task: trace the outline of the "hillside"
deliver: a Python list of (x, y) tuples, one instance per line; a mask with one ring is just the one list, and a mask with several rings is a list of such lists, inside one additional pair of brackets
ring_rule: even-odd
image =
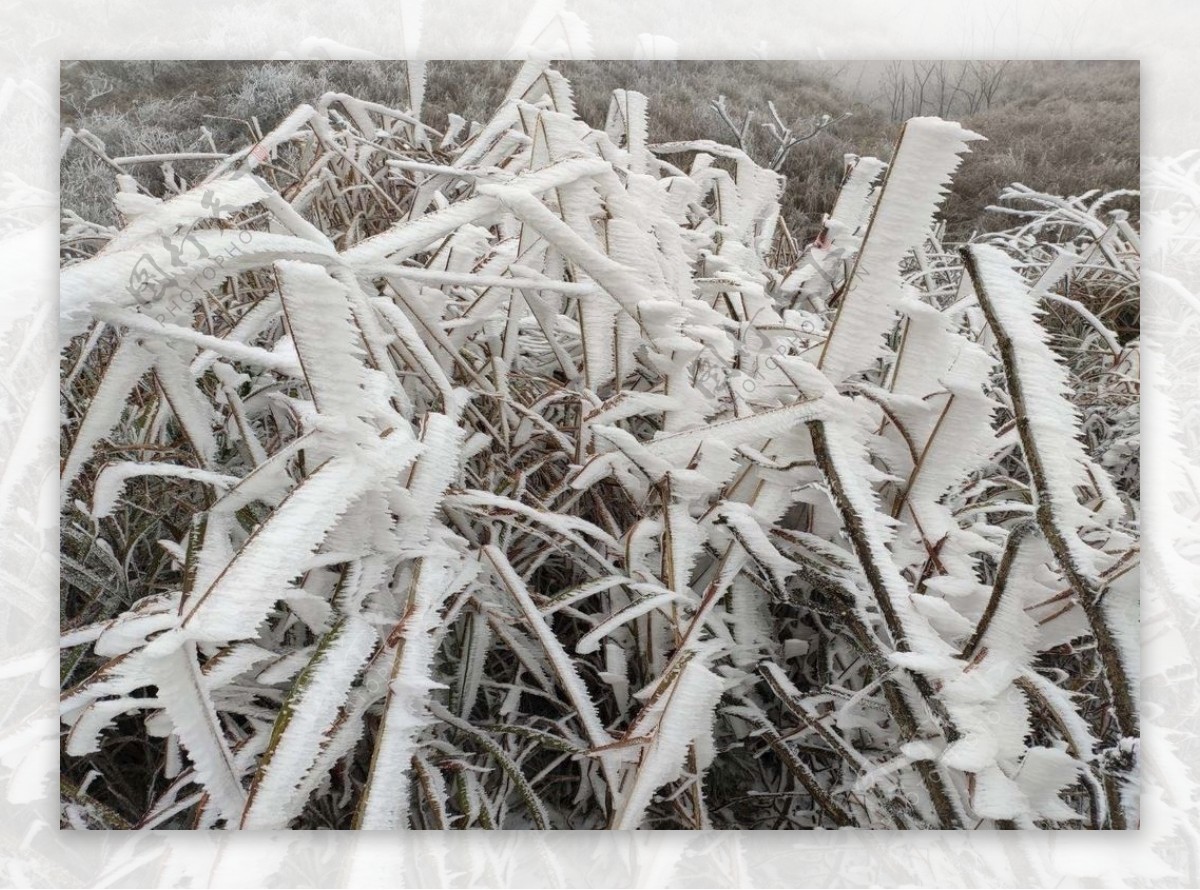
[[(836, 193), (846, 153), (888, 158), (901, 124), (888, 114), (886, 72), (863, 63), (730, 61), (583, 61), (560, 65), (572, 83), (580, 116), (592, 125), (602, 125), (613, 88), (636, 89), (650, 97), (651, 141), (704, 138), (728, 141), (733, 135), (710, 105), (721, 94), (739, 124), (752, 109), (748, 143), (755, 157), (768, 153), (770, 138), (762, 125), (771, 119), (766, 103), (772, 100), (787, 124), (850, 112), (850, 116), (793, 149), (780, 171), (789, 179), (783, 212), (798, 238), (814, 237)], [(407, 94), (403, 62), (364, 61), (262, 62), (105, 62), (64, 62), (61, 105), (63, 127), (88, 129), (106, 143), (112, 156), (152, 152), (209, 149), (213, 143), (246, 145), (297, 106), (333, 89), (392, 105), (404, 105)], [(954, 236), (1005, 226), (1006, 219), (982, 210), (1006, 184), (1019, 180), (1040, 191), (1068, 195), (1090, 190), (1138, 188), (1139, 83), (1137, 62), (1013, 62), (1004, 72), (990, 108), (958, 117), (964, 125), (988, 137), (966, 158), (943, 214)], [(441, 129), (451, 111), (481, 121), (503, 95), (520, 63), (511, 61), (431, 62), (426, 93), (426, 121)], [(62, 204), (88, 218), (111, 222), (112, 177), (103, 162), (76, 146), (63, 158)], [(149, 188), (161, 195), (161, 178), (154, 167), (141, 171)], [(202, 164), (176, 164), (179, 175), (200, 172)], [(1136, 198), (1121, 205), (1137, 214)]]

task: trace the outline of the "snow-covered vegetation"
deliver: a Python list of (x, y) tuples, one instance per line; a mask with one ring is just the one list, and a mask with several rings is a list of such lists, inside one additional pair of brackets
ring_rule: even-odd
[[(1108, 193), (1061, 199), (1019, 186), (980, 200), (1014, 224), (961, 245), (946, 243), (937, 210), (977, 134), (939, 117), (909, 119), (888, 162), (853, 155), (819, 238), (799, 245), (779, 218), (783, 179), (739, 149), (710, 140), (650, 143), (653, 97), (618, 89), (602, 126), (577, 116), (567, 79), (547, 64), (526, 64), (491, 118), (435, 130), (422, 117), (425, 78), (414, 62), (403, 110), (332, 92), (298, 108), (248, 149), (212, 151), (202, 180), (186, 183), (167, 157), (110, 158), (95, 140), (83, 146), (117, 177), (119, 228), (64, 213), (61, 285), (64, 817), (72, 827), (255, 828), (1116, 828), (1137, 826), (1138, 235)], [(162, 165), (169, 198), (151, 197), (129, 170)]]

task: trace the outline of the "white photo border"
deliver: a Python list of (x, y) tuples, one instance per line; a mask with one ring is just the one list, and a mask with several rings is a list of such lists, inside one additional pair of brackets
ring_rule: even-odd
[[(835, 4), (796, 0), (666, 0), (636, 4), (605, 0), (363, 0), (352, 5), (309, 0), (162, 0), (157, 3), (58, 1), (13, 5), (0, 36), (0, 267), (8, 272), (0, 299), (0, 702), (0, 886), (286, 887), (290, 886), (587, 887), (1196, 886), (1200, 881), (1200, 421), (1200, 287), (1200, 254), (1192, 251), (1200, 226), (1200, 120), (1193, 86), (1200, 81), (1200, 6), (1184, 0), (907, 0), (839, 0)], [(137, 58), (527, 58), (915, 59), (920, 58), (1139, 58), (1143, 85), (1144, 282), (1143, 495), (1143, 828), (1128, 832), (745, 832), (324, 834), (191, 832), (93, 833), (58, 830), (57, 470), (58, 66), (62, 59)]]

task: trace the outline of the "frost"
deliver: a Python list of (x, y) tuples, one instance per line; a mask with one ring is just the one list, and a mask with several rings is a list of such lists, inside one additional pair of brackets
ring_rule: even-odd
[(1137, 292), (1137, 236), (1126, 220), (1103, 221), (1104, 198), (1056, 198), (1014, 185), (1000, 200), (1023, 205), (1014, 228), (949, 245), (935, 214), (975, 133), (936, 118), (910, 120), (890, 162), (850, 156), (842, 188), (814, 242), (800, 245), (787, 226), (782, 177), (742, 149), (708, 139), (652, 144), (657, 96), (616, 89), (604, 122), (580, 119), (568, 81), (547, 62), (527, 62), (488, 118), (429, 126), (426, 65), (410, 63), (403, 109), (331, 92), (297, 109), (253, 145), (223, 154), (197, 187), (150, 201), (121, 173), (122, 228), (109, 230), (68, 219), (62, 276), (62, 578), (65, 595), (89, 606), (62, 634), (64, 751), (105, 781), (113, 754), (160, 770), (142, 824), (220, 828), (511, 829), (1130, 827), (1137, 822), (1137, 344), (1104, 307)]
[(913, 118), (905, 124), (896, 153), (889, 167), (867, 231), (818, 364), (835, 383), (869, 367), (883, 349), (883, 336), (890, 328), (904, 295), (899, 267), (907, 255), (922, 244), (950, 180), (970, 142), (983, 138), (959, 125), (936, 118)]
[(230, 487), (239, 481), (237, 477), (194, 468), (178, 466), (174, 464), (150, 462), (146, 463), (125, 462), (106, 466), (97, 477), (93, 492), (92, 516), (96, 518), (103, 518), (113, 514), (122, 488), (131, 478), (148, 475), (169, 476), (210, 484), (219, 489)]
[(272, 733), (272, 741), (263, 757), (241, 821), (241, 828), (284, 828), (298, 814), (305, 801), (297, 792), (317, 755), (319, 748), (334, 726), (349, 686), (374, 647), (377, 639), (374, 630), (361, 619), (347, 617), (328, 633), (282, 706)]
[(638, 828), (653, 792), (682, 775), (687, 748), (710, 733), (713, 709), (723, 687), (720, 679), (697, 662), (690, 662), (681, 670), (681, 675), (668, 694), (663, 696), (653, 707), (656, 729), (653, 738), (645, 747), (628, 788), (622, 790), (612, 827), (617, 830)]

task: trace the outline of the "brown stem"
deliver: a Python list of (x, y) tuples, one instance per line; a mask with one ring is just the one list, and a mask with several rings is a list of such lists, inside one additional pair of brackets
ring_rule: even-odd
[(1021, 543), (1037, 528), (1034, 522), (1028, 521), (1019, 524), (1010, 532), (988, 603), (972, 636), (962, 651), (961, 658), (968, 661), (973, 658), (1005, 595), (1012, 567), (1019, 552)]
[(1036, 495), (1037, 507), (1036, 514), (1037, 522), (1070, 584), (1075, 591), (1090, 625), (1101, 659), (1105, 681), (1119, 732), (1124, 736), (1132, 738), (1139, 735), (1138, 719), (1130, 681), (1120, 657), (1119, 651), (1100, 600), (1101, 591), (1088, 579), (1073, 560), (1062, 525), (1053, 508), (1043, 457), (1029, 421), (1021, 376), (1018, 371), (1015, 346), (997, 315), (992, 297), (988, 293), (972, 251), (965, 247), (961, 252), (980, 305), (995, 336), (1014, 409), (1017, 430)]

